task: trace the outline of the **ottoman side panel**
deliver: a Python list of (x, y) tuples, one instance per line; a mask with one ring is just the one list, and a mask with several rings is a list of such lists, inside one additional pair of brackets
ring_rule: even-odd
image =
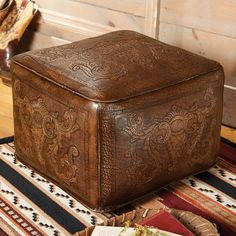
[(224, 77), (222, 69), (210, 73), (174, 86), (141, 96), (112, 104), (104, 104), (102, 108), (101, 128), (103, 129), (101, 136), (101, 207), (113, 207), (134, 199), (165, 185), (192, 174), (205, 170), (215, 163), (220, 141), (220, 130), (222, 114), (222, 100)]
[(86, 202), (91, 206), (96, 206), (98, 201), (98, 192), (97, 133), (97, 109), (93, 102), (84, 99), (64, 89), (41, 78), (37, 75), (14, 64), (12, 69), (13, 79), (14, 113), (16, 155), (20, 160), (56, 183), (65, 190)]

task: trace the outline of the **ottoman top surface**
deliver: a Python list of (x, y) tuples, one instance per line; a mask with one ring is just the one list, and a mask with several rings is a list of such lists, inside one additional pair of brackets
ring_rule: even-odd
[(12, 62), (20, 66), (37, 74), (45, 79), (92, 101), (105, 102), (113, 102), (137, 96), (186, 81), (218, 69), (221, 65), (216, 62), (194, 54), (179, 48), (165, 44), (159, 41), (138, 33), (131, 31), (117, 31), (111, 33), (61, 46), (32, 51), (18, 55), (13, 58)]

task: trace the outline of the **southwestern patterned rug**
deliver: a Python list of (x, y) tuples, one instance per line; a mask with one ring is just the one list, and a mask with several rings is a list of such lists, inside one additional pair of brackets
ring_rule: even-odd
[[(88, 226), (101, 223), (105, 219), (132, 209), (138, 205), (137, 202), (122, 208), (110, 214), (101, 214), (95, 213), (77, 201), (57, 186), (47, 180), (18, 161), (14, 156), (14, 147), (13, 143), (0, 145), (0, 228), (10, 235), (72, 235)], [(236, 149), (227, 144), (222, 143), (220, 151), (218, 164), (206, 172), (184, 179), (165, 188), (145, 198), (144, 202), (149, 202), (153, 197), (157, 200), (161, 200), (167, 207), (191, 211), (194, 213), (200, 215), (214, 223), (216, 223), (220, 234), (228, 236), (236, 234)]]

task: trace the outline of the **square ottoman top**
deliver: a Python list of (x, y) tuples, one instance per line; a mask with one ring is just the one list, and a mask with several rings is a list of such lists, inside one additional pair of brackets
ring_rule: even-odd
[(220, 68), (220, 64), (182, 49), (169, 45), (133, 31), (116, 31), (98, 37), (87, 39), (69, 44), (25, 53), (19, 56), (15, 56), (13, 62), (21, 65), (42, 75), (48, 80), (72, 91), (90, 100), (102, 102), (111, 102), (133, 97), (179, 83), (191, 79)]

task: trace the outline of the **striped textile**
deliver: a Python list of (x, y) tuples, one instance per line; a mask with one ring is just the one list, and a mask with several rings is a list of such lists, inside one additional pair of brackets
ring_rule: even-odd
[(0, 200), (0, 219), (4, 221), (20, 235), (51, 235), (55, 236), (70, 235), (75, 233), (89, 226), (102, 223), (105, 218), (102, 215), (96, 214), (69, 195), (57, 186), (25, 166), (14, 157), (14, 147), (12, 143), (6, 144), (0, 146)]
[[(12, 235), (72, 235), (88, 226), (102, 223), (105, 219), (132, 209), (137, 206), (137, 202), (132, 205), (128, 205), (112, 213), (104, 214), (95, 213), (77, 201), (57, 186), (24, 165), (14, 157), (14, 146), (12, 142), (8, 144), (0, 145), (0, 228)], [(191, 211), (217, 224), (218, 229), (221, 235), (235, 235), (236, 229), (236, 158), (236, 149), (233, 148), (226, 144), (222, 143), (218, 164), (205, 172), (182, 180), (154, 193), (157, 200), (162, 199), (163, 203), (168, 207)]]
[(221, 143), (221, 147), (217, 165), (216, 165), (207, 171), (182, 180), (177, 183), (172, 184), (156, 193), (156, 194), (163, 199), (163, 203), (168, 207), (191, 211), (196, 214), (200, 215), (214, 223), (216, 223), (220, 235), (230, 236), (236, 235), (236, 149), (224, 143)]
[[(155, 192), (152, 196), (146, 198), (140, 205), (144, 205), (151, 198), (150, 208), (155, 208), (155, 201), (161, 201), (164, 205), (168, 207), (192, 212), (203, 217), (211, 222), (216, 224), (220, 235), (231, 236), (236, 235), (236, 160), (236, 149), (227, 144), (222, 142), (218, 158), (218, 164), (207, 171), (184, 179), (175, 183), (170, 184), (170, 185)], [(120, 214), (133, 209), (138, 206), (135, 202), (133, 205), (129, 205), (115, 211), (116, 214)]]
[(14, 137), (12, 136), (8, 137), (5, 137), (1, 138), (0, 136), (0, 144), (2, 144), (9, 143), (14, 141)]

